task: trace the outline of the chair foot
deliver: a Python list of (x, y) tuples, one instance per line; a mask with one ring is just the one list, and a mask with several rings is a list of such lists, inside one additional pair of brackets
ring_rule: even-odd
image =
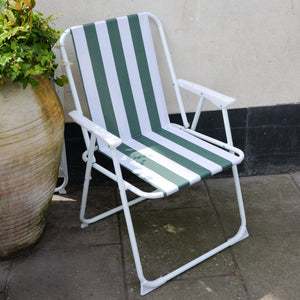
[(81, 228), (83, 229), (88, 227), (90, 225), (86, 223), (81, 223)]
[(248, 236), (249, 238), (249, 234), (246, 227), (245, 228), (243, 234), (241, 236), (240, 241), (247, 238)]
[(65, 188), (63, 188), (58, 191), (60, 195), (64, 195), (68, 193), (67, 192)]
[(247, 238), (248, 236), (249, 238), (249, 234), (246, 227), (245, 226), (241, 226), (238, 231), (236, 235), (229, 239), (228, 238), (228, 242), (231, 246), (232, 245)]
[(189, 269), (223, 250), (232, 245), (248, 237), (249, 235), (246, 226), (241, 226), (236, 234), (236, 235), (229, 239), (224, 243), (204, 254), (177, 269), (170, 273), (153, 281), (149, 281), (145, 280), (141, 282), (141, 294), (142, 296), (152, 291), (160, 286), (164, 284), (168, 281)]
[(147, 294), (164, 284), (168, 281), (164, 277), (160, 277), (157, 279), (152, 281), (148, 281), (146, 280), (143, 282), (141, 282), (141, 288), (140, 293), (142, 296)]

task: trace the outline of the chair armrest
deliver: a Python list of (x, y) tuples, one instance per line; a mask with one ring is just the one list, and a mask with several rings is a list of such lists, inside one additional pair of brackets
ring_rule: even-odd
[(224, 95), (210, 89), (201, 86), (183, 79), (178, 79), (178, 84), (180, 87), (185, 89), (189, 91), (204, 97), (204, 98), (209, 100), (217, 106), (222, 109), (235, 102), (235, 99), (231, 97)]
[(74, 121), (75, 122), (79, 125), (83, 127), (90, 132), (94, 134), (104, 143), (109, 147), (111, 148), (115, 148), (119, 146), (122, 142), (122, 140), (118, 137), (112, 134), (103, 128), (97, 125), (93, 122), (76, 111), (71, 111), (69, 114)]

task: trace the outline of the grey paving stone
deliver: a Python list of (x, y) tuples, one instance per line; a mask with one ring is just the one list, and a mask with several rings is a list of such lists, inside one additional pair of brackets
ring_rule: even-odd
[[(86, 217), (93, 217), (95, 213), (99, 213), (103, 212), (108, 209), (112, 208), (116, 205), (116, 201), (115, 186), (106, 184), (97, 186), (91, 185), (89, 189), (87, 201)], [(81, 201), (82, 193), (83, 186), (70, 186), (67, 191), (68, 193), (65, 195), (54, 194), (52, 203), (67, 203), (68, 207), (73, 209), (76, 213), (72, 212), (72, 216), (79, 222), (79, 210)], [(60, 219), (60, 215), (57, 217)], [(72, 204), (71, 207), (69, 204)]]
[[(294, 174), (241, 178), (242, 187), (245, 203), (250, 237), (193, 268), (142, 298), (145, 299), (221, 299), (286, 300), (300, 299), (299, 281), (300, 259), (300, 233), (299, 229), (300, 209), (299, 173)], [(78, 219), (82, 186), (69, 186), (67, 195), (55, 195), (51, 208), (45, 233), (36, 246), (20, 257), (5, 261), (0, 261), (0, 300), (4, 295), (4, 288), (9, 275), (8, 300), (96, 299), (142, 299), (139, 293), (139, 285), (122, 213), (118, 216), (109, 217), (82, 230)], [(146, 278), (151, 280), (172, 270), (224, 241), (236, 231), (240, 223), (232, 178), (208, 179), (205, 183), (215, 206), (212, 206), (203, 182), (181, 191), (168, 199), (152, 200), (139, 205), (133, 209), (133, 219)], [(115, 206), (117, 195), (115, 187), (110, 185), (92, 186), (87, 214), (90, 216)], [(118, 220), (121, 220), (122, 233), (120, 238)], [(215, 213), (214, 207), (216, 207), (219, 217)], [(8, 269), (13, 265), (10, 275)]]
[(1, 298), (1, 292), (3, 295), (5, 287), (7, 282), (11, 267), (12, 262), (10, 261), (0, 261), (0, 300)]
[[(273, 176), (260, 176), (245, 178), (241, 178), (242, 191), (246, 213), (247, 225), (248, 230), (251, 235), (278, 232), (286, 232), (299, 231), (300, 229), (298, 221), (300, 217), (300, 193), (290, 175), (275, 175)], [(228, 237), (232, 236), (235, 232), (240, 223), (240, 221), (234, 189), (229, 179), (215, 180), (208, 180), (207, 183), (209, 191), (217, 209)]]
[(8, 299), (19, 300), (35, 299), (39, 300), (82, 299), (125, 299), (120, 246), (103, 246), (99, 247), (88, 247), (71, 251), (40, 251), (28, 257), (23, 257), (16, 260), (13, 267), (8, 293)]
[[(116, 243), (120, 242), (117, 215), (104, 219), (89, 226), (81, 230), (79, 218), (81, 192), (80, 188), (69, 187), (67, 195), (54, 195), (50, 209), (44, 234), (36, 246), (36, 250), (45, 249), (55, 249), (72, 248), (84, 245), (96, 245)], [(114, 189), (107, 187), (92, 187), (89, 194), (87, 209), (87, 217), (91, 217), (112, 207), (114, 207)]]
[[(152, 292), (142, 297), (142, 299), (149, 300), (165, 300), (169, 299), (176, 300), (190, 300), (194, 299), (217, 300), (229, 300), (248, 299), (242, 284), (237, 276), (218, 276), (220, 277), (185, 280), (174, 280), (167, 283), (163, 286)], [(132, 284), (129, 288), (129, 295), (128, 299), (131, 300), (141, 299), (138, 286)]]
[[(165, 209), (188, 208), (195, 207), (211, 207), (211, 205), (209, 197), (205, 187), (203, 181), (199, 182), (187, 188), (185, 188), (178, 192), (166, 198), (154, 199), (146, 200), (136, 205), (131, 208), (132, 211), (158, 210)], [(149, 189), (148, 185), (144, 184), (139, 184), (139, 188), (146, 191), (150, 191), (153, 189)], [(136, 196), (131, 193), (128, 193), (128, 199), (134, 199)]]
[[(135, 229), (143, 267), (146, 279), (151, 280), (170, 272), (215, 247), (225, 241), (222, 229), (212, 208), (194, 208), (169, 211), (142, 212), (136, 212), (132, 214)], [(228, 249), (215, 256), (181, 275), (182, 279), (194, 277), (217, 275), (231, 274), (235, 271), (235, 266), (231, 256), (231, 251)], [(127, 282), (131, 282), (136, 281), (137, 277), (124, 219), (122, 217), (122, 230), (124, 250), (125, 264)]]
[[(261, 176), (245, 177), (241, 177), (241, 184), (243, 197), (246, 210), (258, 208), (263, 210), (276, 209), (289, 211), (293, 211), (295, 206), (299, 205), (299, 191), (296, 187), (290, 175), (284, 175)], [(223, 178), (221, 179), (212, 179), (206, 181), (210, 194), (215, 204), (219, 207), (233, 208), (237, 207), (237, 203), (233, 181), (231, 178)]]
[[(248, 231), (251, 236), (256, 235), (275, 233), (300, 232), (300, 227), (299, 223), (300, 217), (300, 209), (296, 209), (292, 212), (288, 211), (276, 210), (267, 210), (262, 212), (261, 209), (248, 209), (246, 212), (247, 227)], [(236, 210), (222, 208), (218, 210), (224, 227), (228, 238), (234, 235), (240, 225), (240, 220)]]
[(289, 234), (274, 234), (262, 236), (256, 236), (246, 240), (242, 243), (236, 245), (233, 249), (240, 268), (241, 273), (245, 282), (250, 298), (254, 300), (261, 299), (300, 300), (299, 270), (300, 270), (300, 233), (291, 233)]
[(292, 177), (296, 184), (299, 190), (300, 190), (300, 172), (297, 172), (293, 174)]

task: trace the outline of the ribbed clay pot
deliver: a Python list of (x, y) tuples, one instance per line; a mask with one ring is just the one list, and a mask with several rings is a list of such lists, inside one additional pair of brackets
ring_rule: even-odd
[(51, 202), (57, 180), (63, 142), (64, 128), (64, 119), (62, 107), (54, 88), (48, 79), (41, 78), (40, 84), (36, 90), (29, 86), (24, 90), (22, 84), (5, 81), (4, 85), (0, 85), (0, 258), (12, 256), (32, 245), (39, 239), (44, 230), (47, 212)]

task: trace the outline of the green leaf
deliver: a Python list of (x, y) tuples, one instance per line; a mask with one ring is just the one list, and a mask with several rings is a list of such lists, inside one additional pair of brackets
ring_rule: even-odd
[(10, 22), (12, 22), (14, 25), (16, 23), (16, 19), (12, 11), (7, 9), (6, 10), (6, 14)]
[(32, 2), (31, 0), (23, 0), (23, 1), (29, 8), (33, 8), (32, 7), (31, 5), (32, 5), (31, 1)]
[(58, 77), (54, 79), (54, 81), (57, 85), (62, 87), (63, 85), (68, 83), (68, 80), (66, 76), (64, 75), (63, 74), (60, 78)]
[(17, 10), (22, 10), (22, 7), (20, 3), (16, 1), (10, 1), (9, 4), (11, 7), (16, 9)]
[(23, 81), (23, 89), (27, 89), (26, 88), (28, 85), (28, 81)]
[(36, 1), (35, 0), (31, 0), (31, 7), (34, 8), (36, 4)]
[(28, 77), (28, 81), (32, 86), (33, 88), (37, 88), (39, 84), (39, 81), (31, 77)]
[(7, 0), (0, 0), (0, 9), (1, 7), (2, 9), (3, 5), (4, 7), (7, 2)]

